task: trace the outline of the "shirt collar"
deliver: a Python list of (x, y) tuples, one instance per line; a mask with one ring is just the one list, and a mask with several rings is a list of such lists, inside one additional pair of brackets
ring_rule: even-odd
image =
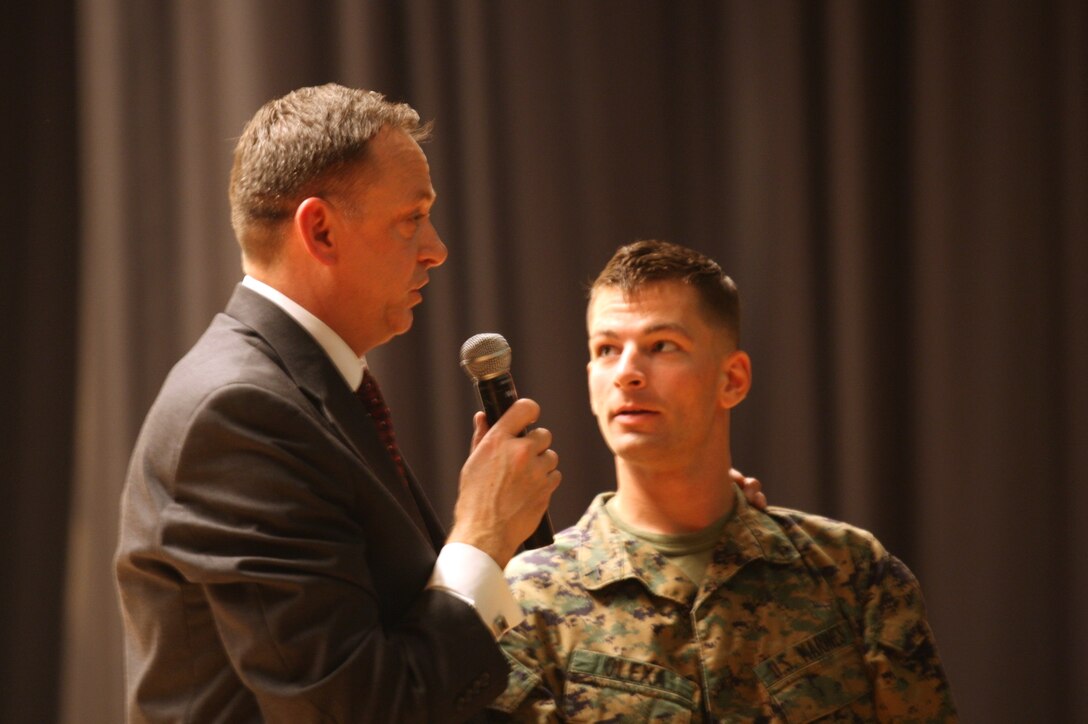
[(350, 347), (332, 328), (299, 304), (271, 286), (246, 274), (242, 281), (243, 285), (264, 297), (282, 309), (310, 334), (324, 351), (352, 390), (358, 389), (367, 366), (366, 358), (357, 356)]
[[(604, 508), (612, 492), (598, 494), (579, 523), (592, 543), (579, 549), (579, 560), (583, 583), (588, 590), (595, 590), (627, 578), (638, 578), (651, 592), (684, 602), (695, 591), (689, 582), (670, 580), (661, 575), (661, 557), (650, 545), (621, 530)], [(750, 506), (738, 486), (734, 486), (735, 512), (726, 522), (712, 557), (712, 567), (718, 567), (715, 571), (708, 570), (708, 577), (724, 583), (751, 560), (764, 559), (779, 565), (797, 559), (799, 554), (777, 521), (766, 513)]]

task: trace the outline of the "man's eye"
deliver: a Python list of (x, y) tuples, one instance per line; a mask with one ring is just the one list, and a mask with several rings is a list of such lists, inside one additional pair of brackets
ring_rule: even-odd
[(656, 352), (665, 352), (677, 350), (678, 346), (675, 342), (664, 340), (656, 342), (652, 345), (652, 350)]
[(615, 347), (612, 345), (599, 345), (595, 350), (595, 357), (611, 356), (611, 355), (615, 354)]
[(401, 233), (410, 236), (415, 234), (421, 223), (427, 216), (426, 214), (419, 213), (404, 218), (400, 223)]

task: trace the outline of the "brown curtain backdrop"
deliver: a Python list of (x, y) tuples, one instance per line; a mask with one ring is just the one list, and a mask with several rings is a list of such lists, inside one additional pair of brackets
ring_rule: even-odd
[(294, 87), (330, 81), (379, 89), (436, 121), (436, 138), (426, 147), (440, 199), (434, 213), (451, 258), (433, 277), (413, 330), (372, 355), (409, 461), (448, 516), (467, 445), (474, 399), (456, 358), (461, 341), (478, 331), (499, 331), (511, 341), (518, 391), (541, 401), (566, 477), (551, 509), (557, 525), (571, 524), (596, 492), (613, 487), (611, 461), (587, 409), (584, 370), (584, 285), (620, 243), (657, 236), (697, 247), (723, 262), (744, 296), (743, 342), (754, 358), (755, 387), (736, 415), (734, 447), (737, 466), (760, 477), (772, 502), (841, 518), (871, 529), (918, 574), (964, 721), (1088, 721), (1088, 383), (1088, 11), (1081, 1), (652, 1), (45, 0), (4, 5), (6, 189), (8, 263), (0, 274), (4, 328), (1, 540), (9, 567), (0, 599), (5, 687), (0, 720), (122, 721), (121, 629), (111, 569), (119, 497), (132, 440), (164, 375), (224, 303), (241, 274), (225, 201), (230, 152), (243, 124), (261, 103)]
[[(0, 722), (55, 721), (58, 709), (57, 694), (61, 659), (65, 546), (73, 465), (72, 414), (76, 364), (74, 349), (78, 246), (75, 112), (74, 15), (72, 1), (0, 4), (0, 160), (0, 216), (5, 222), (0, 280), (0, 461), (0, 677)], [(105, 600), (99, 610), (109, 612)]]

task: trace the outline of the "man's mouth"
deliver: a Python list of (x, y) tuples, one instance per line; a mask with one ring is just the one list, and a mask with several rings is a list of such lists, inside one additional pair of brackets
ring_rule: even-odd
[(626, 406), (615, 410), (612, 414), (613, 419), (637, 419), (648, 415), (657, 414), (652, 410), (635, 406)]

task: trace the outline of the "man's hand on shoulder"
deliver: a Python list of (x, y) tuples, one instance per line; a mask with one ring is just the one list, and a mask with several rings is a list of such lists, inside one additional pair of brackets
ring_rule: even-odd
[(730, 468), (730, 476), (733, 480), (741, 489), (749, 504), (761, 510), (765, 510), (768, 504), (767, 499), (762, 490), (760, 481), (756, 478), (752, 477), (748, 477), (735, 468)]

